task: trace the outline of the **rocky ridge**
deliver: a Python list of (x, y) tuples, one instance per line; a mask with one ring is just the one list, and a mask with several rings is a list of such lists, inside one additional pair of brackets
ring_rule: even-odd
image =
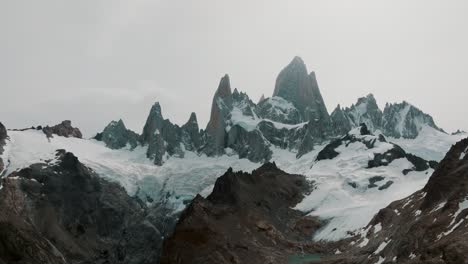
[(212, 193), (206, 199), (198, 195), (181, 215), (174, 232), (164, 243), (164, 247), (160, 263), (286, 263), (290, 255), (300, 254), (301, 250), (320, 251), (324, 250), (320, 245), (311, 241), (311, 235), (320, 225), (317, 220), (290, 208), (303, 199), (303, 195), (311, 191), (311, 187), (304, 177), (299, 175), (290, 175), (278, 169), (274, 163), (268, 163), (255, 170), (251, 174), (229, 170), (217, 180)]
[(316, 145), (341, 137), (353, 128), (365, 123), (371, 132), (381, 131), (386, 136), (397, 138), (416, 138), (423, 127), (428, 127), (441, 131), (430, 116), (407, 102), (386, 105), (383, 111), (379, 109), (373, 94), (358, 99), (357, 103), (345, 108), (338, 105), (331, 114), (329, 114), (320, 91), (314, 71), (309, 73), (305, 64), (299, 57), (295, 57), (278, 75), (272, 97), (267, 98), (263, 97), (256, 105), (247, 94), (231, 88), (230, 78), (227, 74), (222, 78), (212, 100), (211, 115), (205, 130), (200, 130), (194, 112), (186, 124), (181, 127), (162, 117), (160, 103), (153, 104), (141, 136), (126, 129), (122, 121), (113, 121), (95, 138), (103, 141), (111, 148), (121, 148), (129, 144), (132, 149), (137, 145), (148, 146), (147, 156), (157, 165), (162, 165), (170, 156), (184, 157), (185, 152), (189, 151), (210, 156), (220, 156), (232, 151), (242, 157), (254, 162), (265, 162), (271, 160), (273, 148), (286, 149), (295, 153), (298, 158), (312, 151)]
[(0, 190), (0, 248), (0, 263), (157, 263), (163, 236), (167, 234), (161, 223), (167, 212), (156, 207), (149, 208), (137, 199), (129, 197), (124, 189), (115, 183), (111, 183), (101, 178), (83, 164), (71, 153), (59, 150), (55, 159), (44, 163), (35, 164), (29, 167), (12, 173), (2, 179), (3, 184)]

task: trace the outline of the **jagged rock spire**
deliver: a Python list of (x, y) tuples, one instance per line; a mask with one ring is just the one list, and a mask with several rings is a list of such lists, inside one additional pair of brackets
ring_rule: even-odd
[(265, 100), (265, 98), (264, 94), (262, 94), (258, 102), (259, 103)]
[(139, 135), (131, 130), (127, 129), (122, 119), (117, 120), (119, 121), (111, 121), (105, 128), (102, 132), (97, 134), (95, 137), (96, 140), (103, 141), (106, 145), (108, 147), (112, 149), (119, 149), (127, 146), (128, 145), (133, 149), (138, 145), (138, 141)]
[(314, 72), (308, 73), (306, 66), (302, 59), (296, 56), (280, 73), (277, 78), (273, 96), (279, 96), (294, 104), (296, 107), (303, 115), (305, 120), (320, 119), (327, 119), (329, 116), (317, 83), (316, 77)]
[(185, 137), (183, 140), (185, 144), (185, 148), (188, 150), (192, 151), (196, 151), (201, 145), (201, 137), (199, 128), (196, 115), (194, 112), (192, 112), (188, 121), (182, 126), (182, 130), (184, 131), (184, 135)]
[(224, 150), (225, 143), (225, 139), (226, 117), (230, 112), (232, 108), (232, 95), (229, 76), (226, 74), (220, 81), (218, 88), (215, 94), (213, 99), (210, 119), (207, 125), (206, 131), (211, 138), (212, 142), (212, 146), (205, 150), (209, 154), (222, 154)]
[(156, 131), (156, 130), (161, 128), (162, 127), (163, 117), (161, 111), (161, 107), (159, 103), (160, 102), (155, 102), (152, 107), (149, 114), (146, 122), (143, 129), (142, 135), (141, 137), (143, 142), (149, 142), (152, 137)]

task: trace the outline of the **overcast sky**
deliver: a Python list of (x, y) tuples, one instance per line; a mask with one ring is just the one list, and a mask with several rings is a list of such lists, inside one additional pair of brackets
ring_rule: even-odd
[(468, 1), (398, 0), (387, 1), (371, 0), (316, 1), (204, 0), (128, 1), (0, 0), (0, 119), (9, 129), (40, 124), (54, 124), (70, 118), (88, 137), (102, 129), (110, 120), (122, 118), (129, 127), (140, 133), (150, 108), (155, 101), (160, 101), (164, 116), (179, 124), (186, 122), (191, 112), (196, 112), (201, 127), (205, 127), (208, 120), (212, 97), (222, 76), (226, 73), (230, 74), (232, 86), (248, 93), (252, 100), (257, 101), (261, 95), (271, 96), (277, 74), (296, 55), (302, 56), (310, 71), (315, 71), (323, 97), (330, 113), (339, 102), (342, 106), (352, 105), (358, 97), (373, 93), (382, 109), (386, 102), (408, 101), (433, 116), (438, 125), (450, 132), (458, 128), (468, 130)]

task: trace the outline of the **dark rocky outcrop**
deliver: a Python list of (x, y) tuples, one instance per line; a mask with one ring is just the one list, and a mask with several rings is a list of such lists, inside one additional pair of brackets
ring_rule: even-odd
[(127, 129), (123, 121), (121, 119), (118, 121), (113, 121), (106, 126), (103, 132), (97, 134), (95, 137), (96, 140), (103, 141), (106, 145), (108, 147), (112, 149), (119, 149), (128, 146), (133, 149), (138, 145), (139, 135), (131, 130)]
[(87, 167), (83, 166), (73, 154), (62, 151), (57, 151), (57, 162), (52, 161), (47, 164), (35, 164), (3, 178), (3, 187), (0, 191), (0, 257), (0, 263), (158, 263), (161, 236), (167, 235), (164, 231), (158, 229), (158, 223), (154, 216), (158, 213), (151, 213), (147, 207), (137, 200), (128, 196), (124, 189), (115, 183), (111, 183), (99, 177)]
[(367, 227), (354, 238), (355, 241), (341, 259), (332, 263), (375, 263), (379, 261), (383, 263), (448, 263), (452, 264), (468, 263), (468, 214), (468, 155), (463, 154), (468, 151), (468, 139), (464, 139), (453, 146), (437, 167), (425, 187), (406, 198), (392, 203), (387, 207), (381, 210), (376, 214)]
[(59, 136), (67, 137), (71, 137), (82, 138), (82, 134), (78, 127), (77, 129), (71, 125), (71, 121), (70, 120), (67, 120), (63, 121), (59, 124), (51, 127), (47, 126), (42, 128), (42, 130), (46, 135), (49, 138), (53, 137), (53, 133)]
[(4, 125), (0, 122), (0, 178), (5, 168), (5, 163), (1, 157), (4, 151), (4, 146), (6, 145), (6, 141), (8, 136), (7, 134), (7, 130)]
[(234, 125), (236, 126), (231, 127), (228, 133), (227, 138), (227, 147), (228, 147), (236, 151), (240, 158), (246, 158), (254, 162), (265, 162), (270, 160), (272, 156), (272, 151), (270, 150), (268, 142), (264, 140), (260, 131), (259, 130), (247, 131), (238, 125)]
[(164, 243), (164, 247), (160, 263), (287, 263), (288, 255), (299, 254), (303, 251), (308, 252), (315, 252), (324, 250), (320, 245), (310, 241), (312, 233), (319, 228), (320, 222), (290, 208), (302, 200), (304, 194), (310, 191), (310, 185), (303, 176), (288, 174), (278, 169), (274, 163), (268, 163), (251, 173), (235, 172), (230, 169), (216, 181), (213, 191), (206, 199), (198, 195), (182, 214), (173, 234)]
[(457, 129), (456, 131), (451, 133), (451, 135), (460, 135), (467, 134), (467, 132), (463, 130)]

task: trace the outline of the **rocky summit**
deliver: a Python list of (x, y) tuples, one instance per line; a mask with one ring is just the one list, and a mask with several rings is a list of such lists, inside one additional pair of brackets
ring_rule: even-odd
[(231, 169), (217, 179), (212, 193), (206, 198), (197, 195), (181, 216), (173, 233), (165, 242), (160, 263), (287, 263), (288, 258), (297, 254), (301, 254), (301, 250), (316, 251), (322, 251), (320, 245), (310, 241), (310, 235), (321, 226), (315, 218), (305, 216), (300, 212), (291, 208), (299, 202), (307, 192), (312, 191), (312, 183), (306, 181), (304, 177), (299, 175), (290, 175), (278, 169), (274, 163), (267, 163), (251, 173), (235, 172)]
[(264, 162), (272, 160), (272, 148), (284, 149), (296, 153), (297, 159), (314, 150), (316, 146), (345, 135), (349, 131), (362, 123), (366, 124), (370, 131), (380, 131), (386, 136), (396, 138), (416, 138), (422, 129), (429, 127), (443, 132), (434, 122), (432, 117), (407, 102), (399, 104), (387, 104), (382, 112), (379, 108), (373, 94), (358, 99), (357, 103), (345, 108), (338, 105), (329, 115), (314, 72), (309, 72), (303, 60), (296, 56), (278, 75), (272, 97), (263, 97), (255, 104), (247, 94), (231, 88), (230, 78), (227, 74), (221, 79), (212, 101), (210, 118), (205, 130), (200, 130), (194, 113), (192, 113), (187, 124), (180, 127), (162, 116), (161, 105), (157, 102), (152, 106), (141, 136), (127, 129), (121, 120), (112, 122), (94, 138), (105, 142), (108, 147), (115, 149), (126, 147), (134, 148), (138, 145), (148, 146), (147, 156), (157, 165), (161, 165), (172, 156), (184, 157), (186, 151), (213, 156), (222, 156), (231, 151), (253, 162)]

